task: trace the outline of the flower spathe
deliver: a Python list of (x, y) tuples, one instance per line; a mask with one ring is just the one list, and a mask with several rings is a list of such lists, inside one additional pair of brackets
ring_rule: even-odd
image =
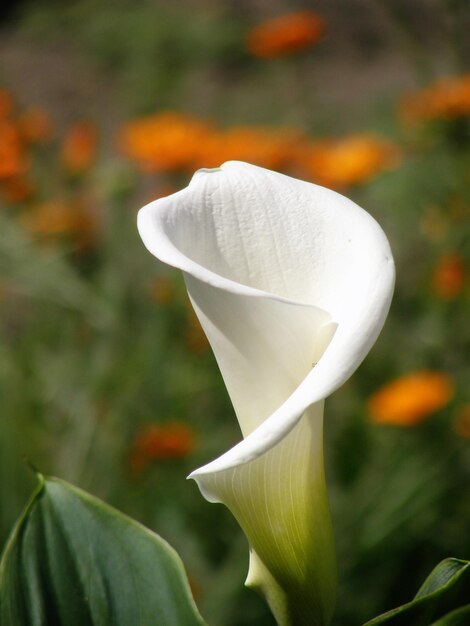
[(334, 545), (324, 477), (322, 432), (324, 400), (354, 372), (378, 336), (389, 308), (394, 280), (394, 265), (386, 237), (371, 216), (347, 199), (330, 190), (242, 162), (227, 162), (217, 169), (197, 171), (187, 189), (149, 204), (139, 212), (138, 227), (146, 247), (159, 259), (183, 271), (190, 299), (212, 346), (245, 439), (226, 453), (191, 474), (208, 500), (226, 503), (241, 525), (250, 543), (250, 566), (247, 583), (264, 593), (280, 625), (327, 625), (332, 613), (336, 586)]

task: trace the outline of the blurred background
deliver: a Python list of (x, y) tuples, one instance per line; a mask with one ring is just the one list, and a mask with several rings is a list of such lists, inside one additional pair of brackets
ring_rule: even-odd
[(397, 286), (390, 316), (376, 345), (353, 379), (327, 401), (325, 452), (341, 579), (335, 626), (354, 626), (411, 598), (430, 569), (444, 557), (469, 558), (470, 304), (470, 4), (465, 0), (290, 0), (100, 0), (18, 0), (1, 5), (0, 39), (0, 546), (5, 539), (36, 481), (27, 463), (81, 486), (160, 533), (181, 553), (196, 600), (208, 624), (225, 626), (274, 625), (273, 619), (259, 596), (243, 587), (248, 558), (246, 541), (227, 509), (206, 502), (185, 475), (238, 442), (240, 435), (225, 389), (208, 345), (189, 306), (179, 273), (159, 264), (142, 246), (135, 227), (137, 208), (186, 185), (194, 169), (233, 159), (245, 160), (331, 187), (350, 197), (374, 215), (389, 236), (397, 265)]

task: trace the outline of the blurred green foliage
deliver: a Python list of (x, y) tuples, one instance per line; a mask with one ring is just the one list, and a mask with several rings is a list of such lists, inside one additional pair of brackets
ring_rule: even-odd
[[(187, 176), (141, 174), (106, 144), (90, 169), (76, 177), (64, 176), (56, 159), (57, 143), (30, 152), (41, 202), (53, 199), (58, 190), (70, 197), (87, 193), (98, 221), (89, 247), (63, 236), (48, 237), (26, 229), (19, 216), (34, 209), (28, 203), (3, 201), (0, 211), (0, 541), (2, 545), (35, 482), (27, 463), (82, 487), (157, 531), (182, 555), (201, 612), (209, 623), (231, 626), (274, 624), (262, 600), (242, 586), (247, 567), (247, 545), (231, 515), (223, 507), (205, 503), (194, 484), (184, 481), (187, 473), (232, 446), (240, 436), (217, 366), (193, 323), (180, 275), (159, 264), (143, 247), (135, 227), (136, 210), (150, 195), (186, 184)], [(455, 297), (444, 299), (432, 292), (433, 271), (444, 253), (457, 253), (470, 267), (470, 145), (469, 116), (406, 128), (394, 115), (396, 96), (371, 102), (367, 128), (349, 127), (349, 131), (381, 130), (400, 145), (404, 155), (398, 167), (344, 192), (375, 216), (388, 234), (397, 264), (397, 288), (389, 319), (378, 343), (352, 380), (326, 402), (326, 448), (327, 470), (338, 548), (340, 590), (335, 625), (353, 626), (410, 599), (434, 564), (447, 557), (469, 558), (468, 441), (452, 428), (457, 410), (470, 402), (469, 280)], [(315, 65), (311, 57), (291, 57), (268, 65), (250, 58), (244, 47), (244, 33), (254, 18), (228, 3), (201, 3), (199, 9), (149, 2), (95, 2), (81, 0), (65, 4), (49, 3), (27, 4), (8, 27), (11, 34), (40, 46), (51, 40), (63, 40), (112, 77), (122, 116), (132, 116), (168, 107), (213, 116), (220, 124), (255, 122), (296, 124), (308, 132), (328, 133), (348, 125), (316, 105), (307, 83), (294, 98), (290, 109), (278, 97), (280, 86), (289, 89), (292, 77)], [(367, 418), (367, 399), (382, 385), (408, 372), (425, 369), (447, 372), (455, 383), (455, 395), (448, 406), (411, 428), (373, 424)], [(134, 472), (129, 461), (136, 435), (149, 425), (177, 421), (190, 425), (196, 435), (195, 451), (186, 457), (156, 459), (141, 472)], [(169, 286), (169, 298), (154, 293), (157, 284)], [(196, 83), (198, 99), (186, 98)], [(316, 62), (328, 62), (326, 52)]]

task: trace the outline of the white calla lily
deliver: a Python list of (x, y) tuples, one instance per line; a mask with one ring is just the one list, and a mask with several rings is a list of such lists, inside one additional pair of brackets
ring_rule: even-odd
[(189, 296), (211, 344), (234, 407), (244, 439), (224, 455), (191, 473), (207, 500), (224, 503), (234, 513), (250, 542), (250, 566), (247, 584), (259, 589), (266, 597), (280, 625), (325, 625), (332, 616), (336, 584), (334, 545), (323, 467), (323, 400), (347, 380), (365, 357), (381, 330), (390, 304), (394, 281), (394, 265), (388, 241), (375, 220), (357, 205), (333, 191), (242, 162), (229, 162), (214, 170), (198, 170), (186, 189), (145, 206), (139, 213), (138, 228), (145, 245), (158, 259), (183, 270)]

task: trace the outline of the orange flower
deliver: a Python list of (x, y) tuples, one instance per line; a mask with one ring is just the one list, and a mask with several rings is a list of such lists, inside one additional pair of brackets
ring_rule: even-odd
[(225, 161), (234, 160), (246, 161), (270, 169), (281, 170), (286, 167), (292, 156), (294, 149), (298, 147), (302, 138), (299, 132), (286, 129), (273, 131), (260, 127), (238, 126), (218, 133), (214, 133), (204, 142), (199, 145), (195, 156), (194, 167), (216, 167)]
[(58, 200), (54, 200), (39, 204), (26, 210), (20, 217), (21, 225), (34, 236), (47, 238), (64, 237), (72, 237), (82, 247), (87, 247), (93, 240), (96, 229), (96, 218), (90, 208), (80, 202), (70, 202)]
[(460, 407), (456, 413), (453, 422), (453, 429), (456, 433), (462, 437), (466, 438), (470, 438), (470, 402)]
[(136, 163), (141, 170), (147, 172), (167, 172), (190, 171), (202, 167), (216, 167), (225, 161), (236, 160), (251, 162), (269, 169), (285, 171), (295, 169), (297, 173), (325, 185), (339, 187), (363, 182), (380, 171), (397, 164), (399, 153), (397, 147), (383, 139), (368, 135), (358, 135), (340, 139), (309, 143), (301, 132), (291, 129), (271, 129), (254, 126), (236, 126), (220, 132), (209, 123), (174, 112), (165, 112), (132, 122), (122, 128), (119, 138), (120, 148), (125, 155)]
[(8, 117), (12, 114), (14, 106), (13, 103), (13, 99), (10, 93), (5, 89), (0, 89), (0, 120)]
[(399, 152), (396, 146), (386, 140), (370, 135), (353, 135), (348, 137), (305, 144), (296, 157), (297, 166), (301, 173), (315, 182), (329, 187), (340, 188), (350, 185), (363, 183), (383, 170), (395, 166), (399, 160)]
[(247, 49), (254, 56), (262, 58), (273, 58), (296, 53), (318, 42), (325, 32), (325, 22), (323, 18), (311, 11), (301, 11), (283, 15), (266, 21), (251, 29), (247, 37)]
[(15, 204), (23, 202), (28, 199), (31, 198), (34, 193), (34, 186), (31, 181), (24, 177), (18, 176), (12, 176), (12, 177), (5, 179), (0, 190), (1, 196), (5, 201), (11, 204)]
[(452, 299), (459, 295), (464, 285), (466, 278), (466, 269), (464, 257), (456, 253), (450, 253), (441, 256), (434, 270), (432, 284), (434, 293), (440, 298), (445, 299)]
[(23, 175), (28, 168), (28, 161), (21, 138), (20, 134), (16, 126), (8, 120), (0, 120), (0, 179)]
[(130, 468), (134, 471), (141, 471), (147, 467), (152, 461), (159, 460), (165, 460), (180, 459), (188, 456), (194, 451), (195, 445), (195, 435), (191, 428), (183, 422), (171, 422), (163, 425), (153, 424), (142, 428), (137, 434), (133, 442), (129, 459)]
[(371, 421), (380, 424), (386, 424), (398, 426), (412, 426), (421, 422), (430, 414), (442, 408), (449, 402), (453, 395), (453, 382), (449, 376), (441, 372), (425, 371), (420, 371), (409, 374), (389, 383), (373, 394), (369, 400), (368, 405)]
[(51, 121), (46, 112), (39, 108), (35, 107), (27, 110), (19, 116), (18, 121), (20, 132), (25, 141), (29, 143), (45, 143), (51, 140), (52, 134), (52, 126)]
[(119, 146), (124, 155), (131, 159), (143, 172), (162, 172), (189, 171), (193, 169), (194, 155), (199, 152), (201, 146), (215, 130), (210, 124), (176, 112), (164, 112), (130, 122), (122, 128), (118, 138)]
[(437, 119), (448, 119), (470, 115), (470, 73), (460, 76), (443, 78), (426, 88), (413, 94), (408, 95), (403, 98), (399, 106), (399, 114), (405, 122), (427, 121)]
[(97, 145), (97, 132), (93, 124), (88, 121), (82, 121), (74, 124), (68, 131), (63, 141), (61, 149), (61, 160), (66, 170), (73, 174), (80, 174), (86, 171), (91, 165), (96, 157)]
[(227, 160), (239, 160), (248, 161), (270, 169), (285, 169), (303, 139), (300, 132), (288, 129), (279, 129), (275, 131), (260, 127), (238, 126), (221, 132), (208, 122), (173, 112), (164, 112), (129, 123), (120, 130), (119, 143), (121, 151), (145, 172), (190, 172), (201, 167), (216, 167)]

